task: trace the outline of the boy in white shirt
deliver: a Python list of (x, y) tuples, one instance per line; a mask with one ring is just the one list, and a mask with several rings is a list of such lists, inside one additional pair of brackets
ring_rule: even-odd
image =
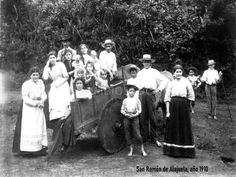
[(115, 44), (111, 39), (107, 39), (102, 46), (106, 49), (100, 53), (99, 58), (101, 66), (102, 69), (106, 69), (112, 72), (113, 75), (116, 75), (117, 71), (117, 66), (116, 57), (115, 53), (112, 52), (112, 48), (116, 45)]
[[(132, 77), (128, 79), (127, 82), (128, 85), (134, 85), (139, 88), (140, 87), (139, 80), (137, 77), (137, 73), (141, 70), (135, 65), (131, 64), (128, 69), (127, 71), (130, 75)], [(135, 98), (136, 96), (138, 99), (139, 95), (139, 91), (137, 90), (135, 94)], [(128, 97), (128, 92), (127, 95)]]
[(209, 60), (208, 63), (208, 67), (210, 67), (206, 70), (204, 72), (201, 78), (201, 81), (206, 83), (205, 85), (205, 89), (207, 100), (207, 105), (209, 110), (208, 117), (208, 118), (212, 118), (216, 120), (217, 119), (216, 114), (216, 109), (217, 95), (216, 84), (221, 81), (220, 80), (222, 75), (222, 72), (218, 72), (218, 71), (214, 69), (215, 64), (214, 60)]
[(135, 97), (134, 98), (135, 92), (139, 89), (134, 85), (126, 85), (127, 91), (128, 93), (128, 97), (124, 99), (122, 104), (121, 111), (121, 112), (124, 116), (124, 123), (125, 135), (127, 143), (130, 147), (130, 151), (128, 154), (128, 156), (132, 156), (133, 152), (133, 148), (132, 141), (131, 133), (137, 138), (141, 145), (141, 149), (142, 153), (143, 156), (147, 156), (147, 154), (144, 149), (143, 142), (140, 132), (139, 121), (139, 116), (142, 110), (141, 109), (141, 103), (139, 99)]

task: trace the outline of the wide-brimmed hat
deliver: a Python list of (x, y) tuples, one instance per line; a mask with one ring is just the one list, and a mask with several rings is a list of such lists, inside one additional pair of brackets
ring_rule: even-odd
[(140, 89), (136, 86), (132, 84), (128, 84), (124, 87), (128, 90), (131, 88), (134, 88), (135, 90), (136, 91)]
[(131, 65), (127, 67), (127, 71), (129, 74), (132, 69), (136, 70), (136, 72), (139, 72), (140, 70), (140, 68), (133, 64), (129, 64)]
[(109, 44), (113, 47), (115, 46), (115, 43), (110, 39), (109, 39), (105, 40), (105, 41), (102, 45), (102, 46), (104, 49), (106, 45)]
[(145, 54), (142, 56), (144, 57), (138, 60), (142, 62), (145, 61), (151, 61), (151, 63), (154, 63), (155, 61), (156, 60), (152, 59), (150, 54)]
[(192, 66), (188, 68), (188, 73), (191, 69), (195, 74), (197, 72), (197, 68)]
[(215, 64), (215, 61), (213, 60), (208, 60), (208, 64), (206, 65), (210, 66)]

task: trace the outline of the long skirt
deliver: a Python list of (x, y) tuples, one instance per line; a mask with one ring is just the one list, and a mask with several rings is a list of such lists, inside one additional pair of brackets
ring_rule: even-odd
[[(59, 141), (59, 144), (62, 144), (66, 146), (72, 146), (76, 144), (76, 138), (74, 134), (74, 129), (72, 117), (70, 114), (66, 119), (60, 120), (54, 120), (55, 125), (53, 133), (53, 141)], [(57, 135), (61, 135), (62, 136), (57, 136)], [(62, 133), (59, 133), (60, 132)], [(58, 139), (55, 139), (56, 138)]]
[(177, 97), (173, 97), (171, 98), (170, 107), (170, 117), (167, 121), (166, 126), (165, 139), (163, 145), (163, 151), (165, 155), (167, 155), (177, 157), (187, 157), (191, 158), (195, 157), (195, 149), (192, 131), (190, 116), (189, 105), (189, 101), (185, 98)]
[(42, 150), (42, 149), (48, 145), (47, 135), (46, 128), (46, 122), (44, 114), (43, 109), (38, 108), (29, 106), (27, 105), (22, 101), (19, 113), (18, 114), (17, 120), (14, 137), (13, 144), (12, 152), (16, 153), (27, 152), (37, 152)]

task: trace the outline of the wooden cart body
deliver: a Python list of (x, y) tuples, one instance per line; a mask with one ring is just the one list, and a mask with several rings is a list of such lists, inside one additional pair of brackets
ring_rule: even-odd
[(92, 99), (88, 100), (79, 100), (72, 102), (71, 103), (71, 114), (73, 121), (74, 126), (75, 134), (78, 134), (89, 129), (97, 124), (98, 124), (98, 120), (100, 119), (101, 114), (104, 109), (107, 102), (115, 98), (119, 98), (121, 99), (125, 96), (124, 91), (125, 93), (124, 87), (124, 83), (125, 82), (121, 81), (116, 84), (110, 87), (109, 89), (97, 92), (98, 93), (93, 94)]
[(112, 153), (118, 152), (120, 150), (124, 147), (125, 143), (124, 135), (122, 127), (123, 121), (122, 116), (120, 112), (122, 101), (126, 93), (124, 87), (125, 82), (121, 80), (116, 83), (117, 84), (112, 85), (109, 89), (99, 91), (93, 94), (92, 99), (88, 100), (89, 99), (83, 100), (84, 99), (71, 102), (71, 114), (74, 127), (74, 132), (76, 136), (84, 133), (82, 132), (92, 133), (92, 130), (97, 128), (97, 132), (99, 140), (102, 146), (107, 152)]

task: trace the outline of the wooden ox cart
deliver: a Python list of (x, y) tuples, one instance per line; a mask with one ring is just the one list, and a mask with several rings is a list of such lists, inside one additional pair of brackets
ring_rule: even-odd
[[(113, 83), (109, 89), (101, 91), (94, 93), (91, 100), (78, 100), (71, 102), (71, 112), (68, 116), (71, 116), (75, 135), (80, 135), (84, 132), (91, 132), (95, 127), (99, 128), (97, 130), (98, 137), (102, 147), (109, 153), (115, 153), (121, 150), (125, 145), (125, 140), (123, 126), (123, 120), (122, 116), (120, 112), (122, 101), (126, 96), (125, 86), (126, 80), (130, 77), (126, 69), (128, 65), (117, 71), (121, 78), (114, 83)], [(56, 139), (55, 139), (52, 146), (49, 151), (49, 156), (51, 156), (56, 149), (58, 144)], [(165, 71), (163, 74), (169, 79), (170, 73)]]

